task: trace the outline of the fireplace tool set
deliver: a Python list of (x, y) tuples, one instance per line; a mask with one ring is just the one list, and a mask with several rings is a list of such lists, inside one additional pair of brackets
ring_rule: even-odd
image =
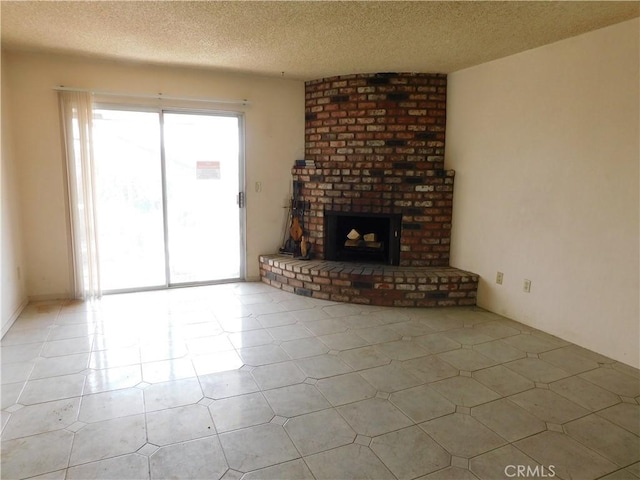
[(308, 239), (307, 233), (305, 229), (305, 216), (310, 208), (310, 203), (301, 198), (300, 193), (300, 182), (293, 181), (293, 195), (290, 201), (287, 225), (289, 228), (285, 229), (284, 238), (284, 246), (280, 249), (280, 253), (290, 255), (296, 258), (307, 260), (311, 258), (311, 254), (312, 246)]

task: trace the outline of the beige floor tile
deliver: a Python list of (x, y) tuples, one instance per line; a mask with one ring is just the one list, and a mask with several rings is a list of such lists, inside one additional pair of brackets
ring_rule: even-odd
[(318, 389), (333, 406), (338, 406), (374, 397), (376, 393), (376, 389), (368, 383), (357, 373), (352, 373), (341, 375), (319, 380), (316, 385)]
[(504, 364), (506, 367), (525, 377), (534, 382), (543, 383), (550, 383), (569, 376), (569, 373), (542, 360), (535, 358), (524, 358)]
[(478, 370), (496, 365), (497, 362), (471, 349), (461, 348), (436, 355), (439, 358), (445, 361), (460, 370), (469, 371), (473, 371)]
[(345, 420), (333, 409), (328, 409), (299, 416), (288, 420), (284, 426), (285, 429), (298, 450), (303, 455), (309, 455), (352, 443), (357, 435)]
[(378, 436), (372, 440), (370, 447), (396, 477), (401, 480), (409, 480), (442, 469), (450, 464), (450, 455), (439, 445), (417, 426), (413, 426)]
[(145, 383), (157, 383), (188, 378), (196, 377), (196, 372), (190, 358), (180, 358), (142, 364), (142, 378)]
[(43, 357), (52, 357), (76, 354), (90, 352), (92, 343), (92, 336), (85, 336), (81, 337), (61, 340), (49, 341), (45, 342), (42, 348), (40, 355)]
[(508, 344), (501, 340), (495, 340), (490, 342), (474, 345), (472, 349), (498, 362), (507, 362), (526, 357), (526, 352), (518, 349)]
[(597, 412), (599, 416), (603, 417), (615, 424), (622, 427), (640, 437), (640, 405), (635, 405), (628, 403), (621, 403)]
[(484, 385), (503, 396), (507, 396), (527, 390), (535, 387), (535, 383), (528, 379), (501, 365), (496, 366), (472, 372), (472, 377)]
[(282, 341), (287, 341), (310, 337), (313, 334), (301, 324), (295, 324), (291, 325), (286, 325), (275, 327), (267, 328), (267, 330), (272, 337), (277, 340)]
[(17, 383), (4, 385), (0, 389), (0, 406), (3, 410), (10, 407), (16, 403), (24, 387), (24, 382)]
[(410, 320), (402, 322), (390, 324), (391, 328), (397, 332), (403, 337), (414, 337), (426, 335), (434, 332), (434, 330), (425, 322), (417, 320)]
[(553, 382), (548, 386), (551, 390), (587, 409), (593, 411), (604, 409), (620, 402), (620, 398), (616, 395), (600, 387), (577, 376), (573, 376)]
[(574, 439), (622, 467), (628, 466), (636, 462), (640, 461), (640, 437), (637, 436), (597, 415), (590, 415), (571, 422), (564, 426), (566, 433)]
[[(2, 337), (1, 343), (2, 347), (13, 345), (20, 345), (45, 342), (49, 338), (51, 331), (56, 329), (54, 325), (52, 328), (53, 318), (52, 320), (48, 320), (43, 324), (34, 323), (31, 328), (13, 328)], [(61, 338), (52, 338), (53, 341)], [(17, 326), (18, 322), (13, 325)], [(86, 330), (89, 327), (85, 327)]]
[(203, 398), (203, 394), (198, 379), (186, 379), (154, 384), (144, 389), (144, 393), (145, 407), (147, 412), (166, 409), (184, 405), (195, 404)]
[(375, 345), (374, 348), (383, 354), (394, 360), (403, 361), (425, 356), (429, 354), (428, 351), (417, 343), (412, 341), (401, 340), (397, 341), (389, 342)]
[(242, 480), (315, 480), (307, 466), (303, 460), (294, 460), (262, 469), (261, 469), (248, 473), (242, 477)]
[(342, 351), (360, 347), (367, 346), (368, 342), (354, 332), (339, 332), (325, 335), (318, 337), (330, 350)]
[(299, 454), (291, 441), (281, 426), (272, 424), (266, 424), (221, 434), (219, 437), (225, 456), (230, 467), (241, 472), (247, 472), (267, 467), (298, 458)]
[(107, 459), (78, 466), (69, 468), (66, 479), (71, 480), (82, 480), (91, 479), (110, 480), (117, 479), (121, 480), (132, 479), (145, 479), (149, 478), (149, 462), (147, 458), (143, 456), (135, 454), (131, 454)]
[(440, 353), (461, 348), (461, 344), (448, 337), (443, 333), (434, 333), (420, 336), (417, 336), (412, 340), (427, 350), (429, 353), (434, 354)]
[(272, 409), (277, 415), (290, 418), (295, 416), (320, 410), (327, 408), (331, 406), (314, 385), (304, 384), (296, 385), (284, 387), (263, 392)]
[(98, 393), (107, 391), (133, 387), (142, 382), (142, 373), (141, 364), (129, 366), (104, 369), (90, 371), (87, 375), (84, 390), (84, 394)]
[[(470, 459), (469, 464), (469, 468), (476, 476), (482, 480), (507, 480), (511, 478), (517, 478), (517, 474), (526, 475), (526, 471), (518, 473), (518, 467), (527, 467), (540, 469), (541, 465), (511, 445), (507, 445)], [(546, 473), (547, 477), (553, 477), (553, 472), (547, 469)]]
[(507, 442), (503, 439), (470, 415), (456, 413), (442, 417), (420, 424), (425, 431), (451, 454), (459, 457), (468, 458), (474, 457), (483, 453), (501, 446)]
[(355, 332), (369, 344), (372, 345), (385, 342), (400, 340), (403, 336), (386, 324), (382, 326), (372, 327), (368, 327), (355, 330)]
[(356, 315), (360, 315), (363, 310), (360, 306), (351, 304), (334, 304), (323, 308), (325, 313), (332, 317), (346, 317)]
[(85, 381), (85, 375), (75, 374), (28, 381), (18, 399), (19, 403), (29, 405), (41, 403), (68, 398), (78, 397), (82, 394)]
[(134, 453), (146, 443), (145, 415), (133, 415), (135, 416), (122, 417), (86, 425), (76, 432), (70, 459), (69, 466), (73, 466), (117, 456)]
[(477, 480), (477, 477), (467, 469), (451, 466), (420, 478), (416, 480)]
[(534, 353), (538, 354), (558, 348), (557, 344), (553, 342), (531, 334), (522, 334), (505, 338), (501, 340), (501, 341), (510, 345), (517, 349), (527, 353)]
[(459, 375), (459, 370), (455, 368), (448, 363), (434, 355), (430, 355), (406, 361), (402, 363), (403, 368), (404, 368), (414, 376), (423, 382), (430, 383)]
[(296, 363), (308, 377), (319, 379), (347, 373), (351, 372), (352, 368), (345, 363), (336, 355), (323, 354), (321, 355), (296, 360)]
[(142, 390), (135, 388), (131, 388), (82, 396), (82, 403), (78, 417), (79, 421), (90, 423), (131, 415), (140, 414), (145, 412), (143, 394)]
[(572, 374), (576, 374), (581, 373), (598, 368), (598, 363), (579, 355), (569, 347), (563, 347), (540, 354), (540, 359), (545, 361)]
[[(324, 335), (341, 332), (345, 332), (348, 328), (347, 325), (340, 321), (340, 319), (330, 318), (326, 318), (327, 315), (321, 310), (317, 311), (321, 313), (326, 317), (322, 318), (305, 320), (303, 325), (315, 335)], [(313, 315), (313, 317), (321, 315)]]
[(263, 346), (250, 347), (239, 349), (239, 354), (245, 365), (258, 366), (281, 362), (283, 361), (290, 360), (289, 355), (277, 345), (261, 345)]
[(589, 413), (586, 409), (549, 390), (536, 388), (509, 397), (509, 399), (521, 407), (534, 415), (544, 421), (556, 424), (563, 424), (567, 422), (583, 416)]
[(189, 405), (185, 406), (151, 412), (147, 413), (146, 417), (147, 435), (148, 442), (160, 446), (192, 440), (203, 437), (214, 435), (216, 432), (212, 418), (207, 408), (201, 405)]
[(330, 349), (316, 337), (309, 337), (300, 339), (288, 341), (281, 343), (280, 346), (288, 355), (291, 359), (297, 359), (320, 355), (327, 353)]
[(238, 349), (263, 345), (272, 343), (274, 339), (267, 331), (263, 329), (251, 330), (242, 332), (228, 333), (227, 337), (234, 347)]
[(411, 420), (407, 417), (390, 402), (387, 400), (377, 398), (373, 398), (342, 406), (337, 408), (338, 411), (358, 434), (364, 435), (372, 437), (408, 426), (412, 424)]
[(449, 330), (445, 332), (445, 335), (452, 340), (463, 345), (474, 345), (489, 342), (496, 339), (474, 328), (458, 328), (460, 329)]
[[(190, 355), (195, 356), (212, 354), (234, 350), (234, 346), (226, 334), (221, 333), (211, 336), (194, 337), (186, 340), (186, 350)], [(251, 332), (263, 332), (261, 329), (248, 332), (243, 332), (235, 333), (236, 336), (243, 333), (247, 334)], [(179, 357), (183, 357), (178, 352), (175, 356)], [(251, 345), (243, 345), (247, 347)]]
[(74, 437), (73, 433), (63, 430), (51, 432), (5, 441), (1, 445), (2, 452), (0, 464), (3, 478), (26, 478), (63, 469), (67, 467)]
[(525, 437), (538, 433), (546, 429), (546, 424), (540, 419), (506, 399), (502, 399), (478, 406), (471, 409), (471, 415), (498, 434), (510, 442), (513, 442)]
[(224, 454), (217, 437), (207, 437), (192, 441), (165, 446), (161, 448), (149, 458), (151, 478), (159, 480), (173, 478), (211, 479), (215, 480), (220, 479), (228, 468)]
[(256, 367), (251, 372), (257, 384), (262, 390), (266, 390), (300, 383), (305, 380), (306, 376), (298, 366), (292, 360), (278, 363)]
[(432, 388), (455, 404), (464, 407), (471, 407), (498, 399), (501, 396), (486, 387), (479, 382), (469, 377), (458, 376), (429, 384)]
[(125, 347), (112, 348), (94, 351), (90, 354), (90, 359), (89, 368), (94, 369), (100, 369), (120, 367), (139, 364), (141, 362), (140, 349), (137, 345)]
[(339, 353), (339, 358), (342, 360), (354, 370), (363, 370), (389, 364), (391, 360), (389, 357), (379, 352), (373, 346), (369, 346), (345, 351)]
[(80, 403), (80, 397), (67, 399), (54, 401), (24, 407), (12, 413), (2, 433), (2, 441), (63, 429), (72, 424), (77, 420)]
[(415, 423), (420, 423), (426, 421), (455, 412), (457, 406), (441, 395), (434, 389), (429, 386), (423, 385), (394, 393), (390, 395), (389, 400)]
[(377, 389), (384, 392), (390, 393), (412, 387), (423, 383), (408, 370), (397, 364), (390, 364), (384, 366), (376, 367), (358, 372), (366, 381)]
[(632, 376), (610, 368), (599, 368), (594, 370), (580, 374), (580, 377), (609, 391), (618, 395), (629, 397), (635, 397), (640, 395), (640, 375)]
[(597, 478), (618, 469), (616, 465), (562, 433), (547, 431), (514, 443), (516, 447), (541, 465), (549, 466), (553, 465), (556, 475), (561, 478), (572, 478), (588, 480)]
[(492, 322), (484, 323), (474, 327), (474, 330), (478, 333), (497, 339), (518, 335), (521, 331), (500, 321), (494, 321)]
[(73, 355), (48, 358), (41, 358), (36, 361), (30, 376), (31, 379), (38, 379), (71, 374), (80, 373), (88, 368), (89, 359), (90, 353), (82, 353)]
[(255, 392), (259, 390), (259, 388), (250, 372), (237, 370), (231, 370), (212, 374), (199, 376), (200, 383), (205, 396), (210, 398), (217, 399)]
[(316, 480), (326, 480), (366, 478), (380, 480), (395, 480), (394, 476), (368, 447), (360, 445), (352, 444), (310, 456), (305, 458), (305, 460)]
[(243, 395), (217, 400), (208, 406), (213, 418), (217, 432), (223, 432), (248, 427), (270, 422), (275, 414), (264, 397), (261, 393), (252, 393)]
[(1, 364), (0, 381), (2, 385), (21, 382), (25, 382), (29, 377), (37, 361), (27, 361), (29, 362), (24, 362)]

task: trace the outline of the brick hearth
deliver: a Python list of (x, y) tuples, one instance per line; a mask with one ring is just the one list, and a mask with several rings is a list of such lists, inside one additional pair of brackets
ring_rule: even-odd
[(475, 305), (479, 277), (476, 274), (449, 267), (407, 267), (359, 263), (318, 260), (305, 261), (282, 255), (260, 255), (260, 273), (262, 281), (274, 287), (296, 294), (326, 300), (382, 306), (422, 307)]

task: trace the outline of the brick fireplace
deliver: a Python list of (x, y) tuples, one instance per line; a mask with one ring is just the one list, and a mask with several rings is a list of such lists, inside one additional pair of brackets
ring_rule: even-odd
[[(315, 168), (294, 167), (292, 174), (302, 198), (309, 203), (310, 209), (305, 218), (305, 233), (313, 246), (314, 258), (318, 260), (353, 261), (363, 265), (362, 270), (383, 273), (377, 281), (350, 279), (351, 285), (329, 282), (334, 288), (318, 288), (314, 283), (302, 281), (297, 293), (349, 301), (359, 298), (361, 303), (417, 305), (475, 304), (477, 275), (449, 268), (449, 257), (454, 178), (454, 172), (444, 168), (447, 80), (444, 74), (402, 73), (379, 73), (342, 76), (307, 82), (305, 86), (305, 159), (315, 163)], [(349, 220), (354, 228), (376, 218), (394, 219), (389, 231), (381, 229), (377, 235), (384, 246), (381, 255), (362, 249), (350, 260), (344, 249)], [(459, 282), (430, 281), (418, 289), (421, 272), (426, 279), (435, 271), (447, 272), (447, 277), (459, 277)], [(269, 262), (261, 257), (263, 280), (282, 285), (283, 275), (267, 275)], [(396, 288), (394, 278), (407, 277), (417, 279), (413, 284)], [(396, 268), (389, 283), (385, 278), (392, 268)], [(350, 289), (347, 295), (337, 287)], [(363, 230), (378, 228), (362, 226)], [(346, 270), (355, 265), (347, 263)], [(353, 288), (354, 282), (362, 288)], [(460, 289), (462, 283), (469, 287)]]

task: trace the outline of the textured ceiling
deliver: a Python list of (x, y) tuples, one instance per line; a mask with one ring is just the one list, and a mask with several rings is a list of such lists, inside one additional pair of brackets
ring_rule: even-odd
[(279, 75), (306, 80), (342, 74), (391, 71), (431, 72), (448, 73), (563, 39), (639, 16), (640, 2), (506, 1), (502, 2), (366, 1), (247, 2), (243, 1), (85, 1), (79, 2), (1, 1), (1, 40), (3, 49), (53, 52), (86, 55), (102, 58), (217, 69), (267, 75)]

